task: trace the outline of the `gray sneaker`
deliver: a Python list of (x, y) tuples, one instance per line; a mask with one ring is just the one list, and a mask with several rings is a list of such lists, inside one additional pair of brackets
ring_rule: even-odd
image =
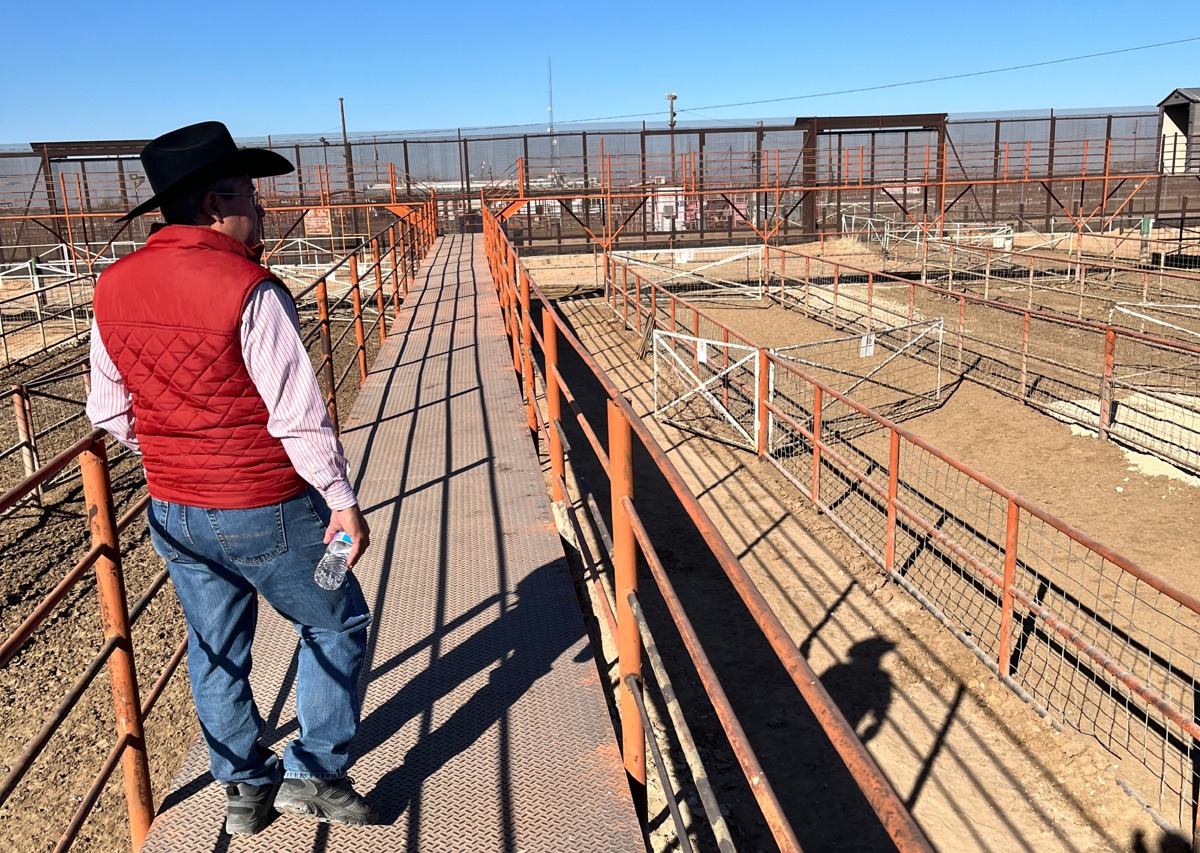
[(370, 825), (378, 822), (379, 814), (377, 807), (355, 792), (350, 779), (343, 777), (332, 779), (284, 779), (274, 801), (277, 811), (316, 817), (320, 822), (355, 825)]
[(231, 835), (238, 834), (251, 835), (259, 832), (271, 823), (276, 814), (273, 804), (280, 782), (273, 782), (261, 785), (256, 785), (245, 783), (226, 785), (227, 803), (227, 812), (225, 831)]

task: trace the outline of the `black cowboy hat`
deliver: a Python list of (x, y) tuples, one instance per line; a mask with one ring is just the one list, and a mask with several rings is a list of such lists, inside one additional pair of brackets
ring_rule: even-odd
[(141, 152), (140, 158), (154, 194), (152, 198), (138, 205), (118, 221), (128, 220), (154, 209), (171, 199), (206, 186), (222, 178), (244, 175), (254, 178), (286, 174), (295, 170), (293, 164), (281, 155), (265, 149), (238, 148), (225, 125), (215, 120), (195, 124), (171, 131), (151, 141)]

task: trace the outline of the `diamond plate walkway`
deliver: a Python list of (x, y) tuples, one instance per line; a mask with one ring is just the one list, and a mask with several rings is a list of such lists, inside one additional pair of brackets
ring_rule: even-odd
[[(332, 826), (285, 814), (256, 837), (223, 834), (224, 792), (207, 773), (207, 754), (199, 740), (192, 746), (143, 848), (144, 852), (223, 851), (628, 851), (643, 845), (593, 659), (527, 426), (480, 235), (456, 235), (439, 239), (354, 407), (343, 434), (360, 500), (372, 528), (372, 546), (356, 569), (374, 616), (364, 686), (363, 722), (350, 775), (382, 808), (381, 826)], [(294, 629), (273, 613), (263, 613), (254, 649), (256, 697), (276, 751), (294, 734)]]

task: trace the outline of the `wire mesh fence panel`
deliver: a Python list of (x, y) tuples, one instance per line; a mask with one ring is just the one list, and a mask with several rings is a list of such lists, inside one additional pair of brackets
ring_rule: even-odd
[(1107, 428), (1111, 437), (1170, 461), (1192, 471), (1200, 471), (1200, 352), (1193, 352), (1128, 335), (1116, 334), (1114, 339), (1110, 397)]
[(758, 371), (757, 350), (749, 347), (658, 331), (653, 334), (655, 415), (666, 423), (737, 446), (754, 448), (756, 439)]
[[(1200, 653), (1200, 614), (1038, 518), (1023, 514), (1015, 585), (1042, 611), (1035, 616), (1026, 605), (1014, 623), (1012, 674), (1053, 716), (1092, 736), (1117, 755), (1142, 765), (1144, 779), (1138, 790), (1151, 792), (1154, 805), (1188, 826), (1195, 806), (1196, 765), (1194, 739), (1178, 721), (1196, 721), (1197, 657)], [(1133, 684), (1143, 685), (1159, 697), (1153, 701), (1138, 693)]]
[(645, 280), (656, 283), (666, 291), (679, 296), (706, 299), (728, 298), (739, 299), (756, 299), (760, 297), (760, 284), (758, 277), (762, 248), (756, 247), (748, 250), (712, 249), (665, 249), (617, 252), (613, 255), (634, 270)]
[(91, 307), (94, 279), (90, 276), (80, 276), (69, 273), (49, 272), (31, 265), (24, 276), (10, 274), (0, 278), (0, 364), (16, 362), (87, 335), (90, 326)]
[(937, 407), (941, 398), (941, 321), (931, 323), (882, 328), (862, 334), (773, 349), (772, 353), (796, 364), (809, 375), (892, 420), (916, 417)]
[[(1002, 638), (1003, 586), (1010, 498), (917, 444), (901, 440), (896, 482), (895, 536), (890, 569), (957, 631), (1056, 718), (1099, 740), (1107, 748), (1140, 766), (1141, 790), (1150, 792), (1155, 803), (1186, 826), (1196, 803), (1192, 737), (1184, 725), (1195, 720), (1197, 688), (1196, 670), (1200, 647), (1200, 614), (1061, 527), (1023, 511), (1012, 556), (1016, 599), (1010, 637)], [(889, 461), (882, 438), (890, 432), (855, 424), (869, 416), (828, 394), (821, 408), (818, 453), (813, 453), (814, 401), (801, 387), (810, 381), (778, 368), (772, 374), (770, 402), (790, 415), (771, 424), (771, 456), (810, 497), (815, 487), (821, 508), (880, 566), (888, 567)]]
[[(1200, 393), (1197, 389), (1200, 349), (1190, 342), (1143, 338), (1117, 327), (1073, 320), (1066, 316), (1013, 306), (915, 282), (880, 284), (889, 280), (839, 263), (805, 256), (788, 258), (792, 265), (785, 274), (782, 269), (766, 291), (777, 301), (837, 329), (874, 331), (889, 319), (943, 318), (943, 353), (947, 371), (1010, 396), (1059, 419), (1079, 425), (1193, 471), (1200, 471)], [(1106, 330), (1117, 336), (1111, 362), (1106, 367)], [(930, 349), (914, 349), (912, 356), (932, 365)]]

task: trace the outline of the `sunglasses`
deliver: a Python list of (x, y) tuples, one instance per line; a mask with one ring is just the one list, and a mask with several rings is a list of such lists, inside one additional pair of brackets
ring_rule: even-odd
[(217, 192), (216, 194), (223, 197), (235, 197), (248, 198), (254, 206), (259, 206), (260, 202), (260, 195), (257, 188), (250, 193)]

